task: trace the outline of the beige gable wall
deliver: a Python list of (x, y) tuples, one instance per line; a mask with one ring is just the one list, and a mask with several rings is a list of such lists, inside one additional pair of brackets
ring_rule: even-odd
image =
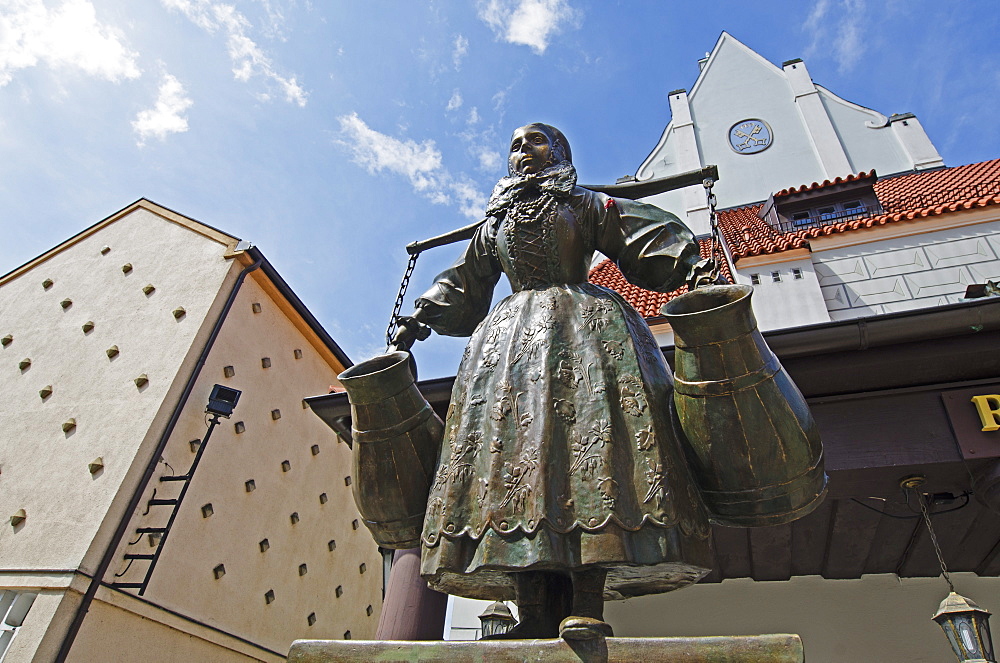
[[(204, 407), (213, 384), (218, 383), (244, 391), (233, 416), (215, 429), (167, 541), (144, 598), (227, 632), (240, 635), (283, 655), (295, 638), (342, 638), (348, 629), (356, 640), (374, 636), (381, 604), (381, 556), (366, 528), (354, 529), (351, 522), (360, 518), (345, 478), (350, 476), (350, 451), (311, 410), (303, 409), (302, 398), (327, 391), (341, 367), (330, 363), (286, 313), (290, 310), (259, 270), (245, 280), (166, 449), (164, 459), (177, 474), (185, 473), (194, 457), (189, 441), (202, 438), (206, 430)], [(134, 519), (127, 540), (136, 540), (135, 528), (163, 526), (170, 507), (152, 507), (148, 515)], [(143, 502), (157, 489), (157, 497), (175, 497), (179, 484), (154, 481)], [(140, 581), (146, 565), (137, 561), (121, 581)], [(147, 537), (119, 553), (152, 553)], [(225, 575), (217, 580), (212, 571), (219, 564), (225, 565)], [(201, 508), (210, 502), (213, 515), (204, 518)], [(266, 591), (273, 590), (276, 599), (269, 604), (264, 600)], [(234, 376), (225, 378), (224, 367), (233, 366)], [(237, 421), (246, 426), (243, 434), (234, 432)], [(262, 553), (258, 544), (266, 538), (270, 547)], [(119, 573), (127, 566), (123, 561), (111, 568)], [(252, 479), (256, 488), (248, 493), (245, 482)], [(309, 613), (316, 613), (315, 625), (308, 625)], [(296, 525), (289, 520), (293, 511), (300, 517)], [(336, 586), (343, 586), (343, 596), (336, 598)], [(306, 564), (306, 574), (299, 576), (299, 565)], [(270, 368), (262, 367), (262, 358), (270, 359)], [(158, 475), (171, 473), (164, 463)], [(280, 419), (272, 419), (272, 410), (280, 411)]]
[(216, 634), (205, 628), (190, 628), (189, 624), (180, 622), (161, 612), (151, 612), (147, 617), (97, 600), (93, 606), (76, 640), (69, 659), (70, 663), (95, 663), (115, 660), (148, 663), (240, 663), (253, 660), (276, 661), (283, 660), (231, 638), (218, 638)]
[[(23, 508), (28, 518), (20, 527), (0, 527), (0, 568), (78, 568), (127, 474), (160, 409), (170, 409), (163, 402), (230, 269), (225, 246), (139, 207), (110, 224), (0, 284), (0, 336), (13, 335), (13, 342), (0, 349), (0, 421), (0, 514), (4, 519)], [(92, 475), (87, 464), (100, 456), (105, 468)], [(121, 354), (110, 360), (105, 351), (116, 344)], [(178, 321), (170, 312), (181, 306), (188, 312)], [(144, 373), (149, 384), (138, 388), (133, 380)], [(38, 392), (50, 384), (53, 393), (43, 401)], [(64, 434), (62, 425), (72, 418), (77, 427)], [(29, 357), (31, 366), (21, 371), (17, 364)], [(141, 290), (149, 283), (156, 288), (149, 296)], [(93, 321), (94, 329), (85, 334), (83, 324)], [(73, 304), (64, 310), (59, 303), (68, 298)], [(128, 274), (121, 271), (126, 262), (133, 266)], [(42, 288), (45, 278), (53, 281), (48, 289)]]

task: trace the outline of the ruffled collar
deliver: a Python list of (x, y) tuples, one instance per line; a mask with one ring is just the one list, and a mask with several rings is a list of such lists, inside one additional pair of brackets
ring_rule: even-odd
[(515, 173), (500, 179), (494, 188), (486, 208), (486, 216), (493, 216), (508, 209), (521, 193), (533, 188), (542, 193), (547, 193), (558, 199), (568, 198), (576, 185), (577, 177), (575, 167), (567, 160), (534, 174), (526, 174)]

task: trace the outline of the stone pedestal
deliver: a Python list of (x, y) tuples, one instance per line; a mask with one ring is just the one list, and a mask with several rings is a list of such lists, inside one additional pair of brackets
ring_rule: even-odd
[(799, 636), (787, 634), (770, 634), (755, 636), (668, 638), (612, 638), (589, 641), (568, 642), (560, 639), (432, 642), (400, 641), (392, 642), (299, 640), (292, 644), (288, 659), (289, 663), (379, 662), (504, 663), (522, 663), (526, 661), (541, 663), (690, 663), (804, 663), (803, 647)]

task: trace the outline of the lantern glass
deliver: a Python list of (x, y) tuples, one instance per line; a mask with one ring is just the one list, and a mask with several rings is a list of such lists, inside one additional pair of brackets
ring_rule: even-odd
[(996, 663), (988, 622), (990, 614), (968, 599), (952, 592), (942, 603), (934, 619), (943, 629), (955, 654), (961, 663)]
[(517, 623), (507, 606), (502, 602), (497, 601), (491, 604), (479, 617), (482, 628), (482, 637), (506, 633), (512, 629)]

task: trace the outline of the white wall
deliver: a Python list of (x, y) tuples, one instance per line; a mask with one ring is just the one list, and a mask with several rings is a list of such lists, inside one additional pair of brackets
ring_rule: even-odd
[[(690, 170), (691, 155), (700, 156), (701, 165), (719, 165), (720, 180), (715, 189), (720, 210), (765, 200), (769, 194), (785, 189), (873, 168), (881, 175), (941, 165), (940, 157), (915, 117), (904, 126), (889, 125), (887, 116), (845, 100), (819, 86), (814, 85), (803, 62), (792, 64), (782, 70), (724, 32), (682, 106), (671, 94), (673, 118), (656, 146), (635, 174), (640, 181)], [(728, 131), (735, 123), (750, 118), (765, 120), (771, 128), (774, 140), (768, 149), (754, 154), (736, 154), (728, 143)], [(675, 213), (682, 218), (704, 194), (691, 188), (652, 196), (644, 200)], [(685, 219), (698, 235), (709, 232), (705, 213), (697, 212)], [(685, 111), (690, 110), (695, 144), (690, 144)]]
[[(823, 297), (834, 321), (956, 302), (963, 298), (967, 285), (1000, 278), (1000, 220), (968, 226), (876, 241), (830, 250), (815, 250), (813, 258)], [(929, 224), (931, 220), (921, 220), (916, 223)]]
[[(824, 107), (837, 131), (850, 163), (851, 171), (855, 173), (875, 169), (881, 176), (913, 169), (915, 164), (901, 144), (896, 134), (891, 128), (883, 126), (874, 129), (872, 125), (883, 125), (887, 120), (885, 116), (846, 101), (822, 87), (817, 86)], [(833, 176), (842, 175), (846, 173), (837, 173)]]
[[(830, 321), (830, 317), (824, 304), (816, 272), (809, 257), (796, 260), (736, 269), (734, 275), (737, 283), (751, 285), (751, 275), (756, 274), (760, 276), (760, 284), (753, 285), (754, 291), (752, 299), (753, 310), (760, 329), (764, 331)], [(777, 271), (780, 281), (776, 283), (771, 275)], [(801, 278), (795, 279), (794, 269), (800, 270)]]
[[(808, 663), (938, 663), (955, 660), (941, 628), (930, 619), (949, 590), (942, 578), (901, 579), (889, 574), (865, 576), (859, 580), (826, 580), (818, 576), (798, 577), (782, 582), (756, 582), (748, 579), (728, 580), (714, 584), (697, 585), (674, 592), (608, 603), (605, 612), (618, 637), (676, 636), (743, 635), (771, 633), (798, 633), (802, 638)], [(956, 590), (995, 614), (1000, 610), (1000, 578), (979, 578), (972, 574), (953, 574)]]
[[(784, 582), (757, 582), (749, 579), (727, 580), (720, 583), (697, 585), (673, 592), (605, 603), (605, 615), (618, 637), (643, 637), (749, 635), (772, 633), (798, 633), (803, 639), (807, 660), (811, 663), (935, 663), (953, 659), (942, 629), (930, 619), (949, 590), (942, 578), (899, 578), (891, 574), (867, 575), (858, 580), (827, 580), (817, 576), (796, 577)], [(994, 614), (1000, 609), (1000, 579), (953, 573), (957, 590)], [(467, 639), (488, 602), (455, 598), (447, 627), (456, 627), (447, 639)]]

